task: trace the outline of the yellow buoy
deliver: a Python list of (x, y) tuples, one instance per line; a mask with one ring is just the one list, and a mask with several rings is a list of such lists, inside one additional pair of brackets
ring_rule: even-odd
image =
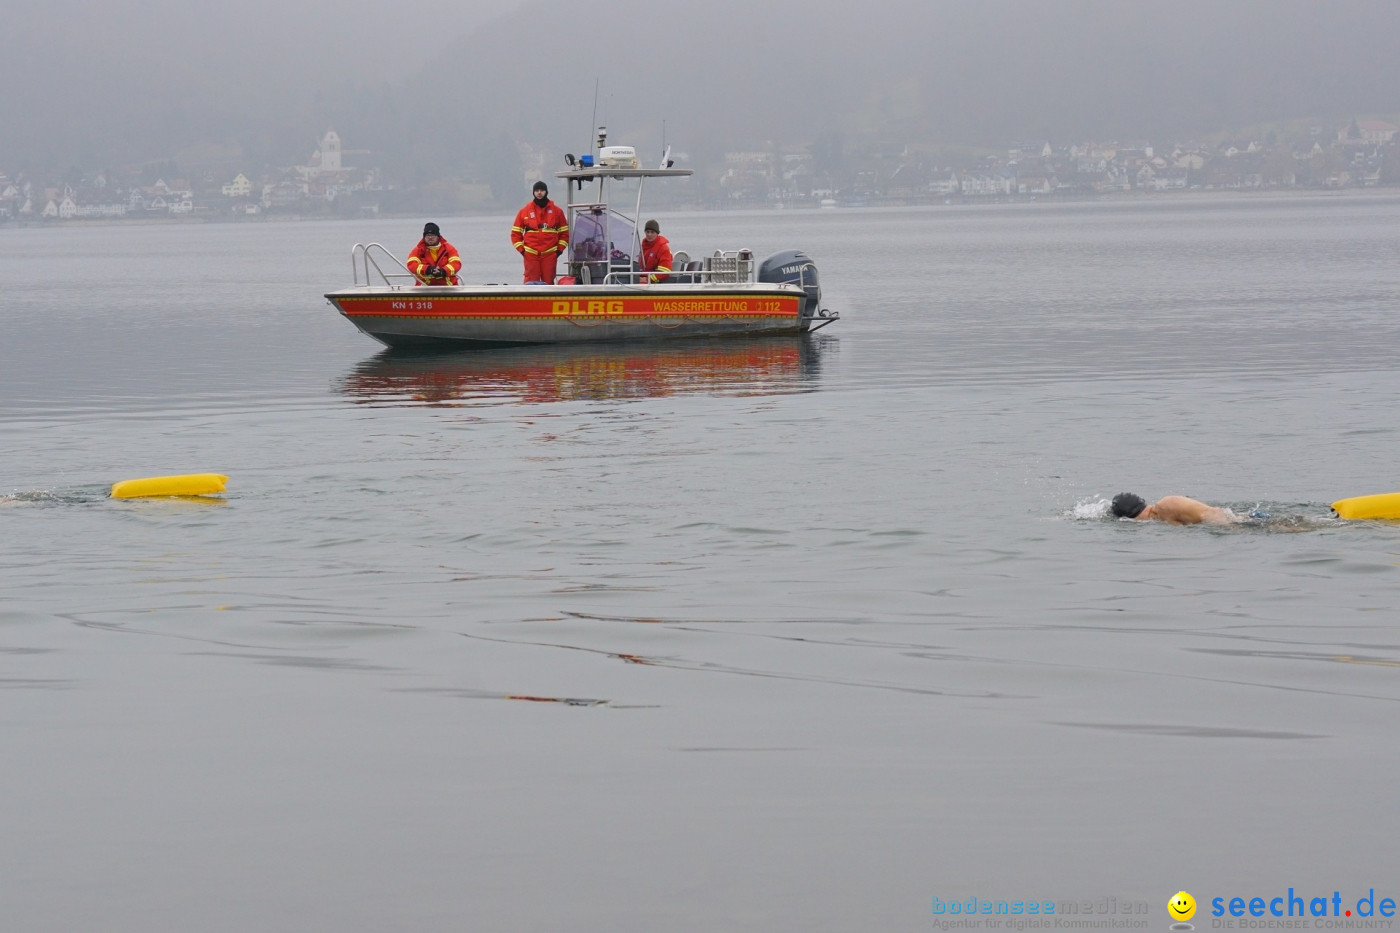
[(1347, 519), (1400, 519), (1400, 492), (1348, 498), (1332, 503), (1331, 507), (1340, 518)]
[(113, 485), (110, 494), (112, 498), (128, 498), (174, 496), (200, 496), (223, 492), (228, 479), (226, 475), (211, 473), (154, 477), (122, 481)]

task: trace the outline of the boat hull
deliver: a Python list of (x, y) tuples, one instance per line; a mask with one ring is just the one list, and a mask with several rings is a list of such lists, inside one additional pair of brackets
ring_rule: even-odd
[(359, 330), (389, 346), (399, 348), (491, 346), (666, 339), (744, 334), (759, 335), (807, 332), (817, 311), (799, 287), (771, 283), (750, 283), (721, 288), (710, 286), (459, 286), (411, 288), (357, 287), (325, 294), (328, 301)]

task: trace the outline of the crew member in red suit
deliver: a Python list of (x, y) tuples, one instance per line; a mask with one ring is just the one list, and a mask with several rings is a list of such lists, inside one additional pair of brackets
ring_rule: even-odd
[(568, 248), (569, 226), (565, 212), (548, 198), (548, 186), (541, 179), (532, 188), (533, 200), (520, 209), (516, 216), (511, 232), (512, 245), (522, 255), (524, 264), (524, 283), (554, 284), (557, 259)]
[(440, 229), (436, 223), (425, 223), (422, 238), (410, 253), (404, 265), (417, 277), (417, 284), (434, 285), (460, 284), (460, 279), (456, 273), (462, 268), (457, 249), (440, 236)]
[(649, 219), (644, 226), (644, 238), (642, 242), (639, 257), (640, 272), (651, 273), (642, 280), (652, 283), (664, 282), (668, 279), (673, 259), (668, 240), (660, 234), (659, 223), (654, 219)]

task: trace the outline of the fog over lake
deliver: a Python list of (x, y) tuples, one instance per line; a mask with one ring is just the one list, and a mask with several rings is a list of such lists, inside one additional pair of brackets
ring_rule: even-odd
[(1166, 7), (1092, 0), (1007, 0), (858, 3), (718, 0), (675, 10), (633, 0), (605, 0), (585, 8), (530, 0), (466, 0), (448, 7), (412, 8), (308, 0), (197, 7), (161, 0), (114, 5), (85, 0), (9, 0), (0, 52), (0, 171), (38, 165), (92, 171), (214, 145), (236, 145), (250, 157), (303, 158), (330, 123), (353, 145), (408, 162), (414, 145), (452, 166), (462, 152), (482, 160), (519, 142), (550, 151), (584, 145), (595, 115), (621, 135), (658, 150), (663, 130), (680, 146), (723, 152), (771, 140), (803, 146), (828, 133), (950, 145), (1003, 146), (1028, 139), (1143, 138), (1159, 143), (1266, 122), (1400, 113), (1400, 68), (1391, 37), (1400, 31), (1400, 8), (1387, 0), (1183, 2)]

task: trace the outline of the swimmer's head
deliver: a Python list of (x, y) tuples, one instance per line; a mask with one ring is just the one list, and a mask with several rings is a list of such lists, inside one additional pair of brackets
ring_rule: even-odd
[(1136, 518), (1146, 507), (1146, 501), (1134, 494), (1125, 492), (1114, 497), (1111, 504), (1111, 512), (1116, 517)]

